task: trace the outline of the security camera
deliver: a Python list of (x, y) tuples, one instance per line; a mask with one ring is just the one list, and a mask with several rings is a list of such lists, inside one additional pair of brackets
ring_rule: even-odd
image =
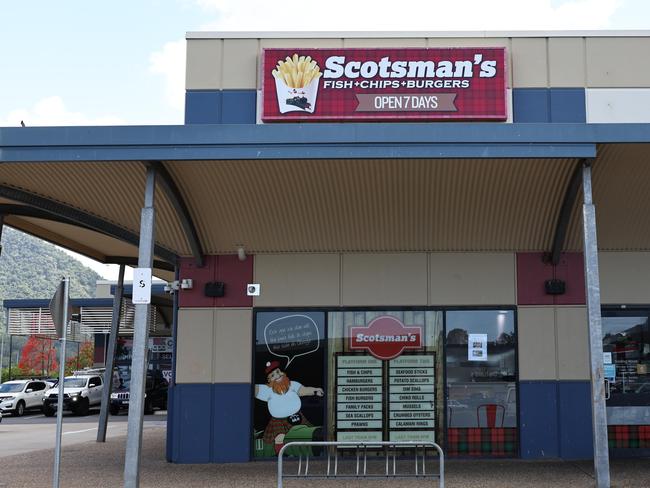
[(173, 294), (178, 290), (180, 289), (180, 282), (177, 280), (167, 283), (164, 287), (164, 292), (169, 294)]
[(260, 284), (247, 284), (246, 290), (247, 292), (247, 296), (260, 296), (261, 286)]

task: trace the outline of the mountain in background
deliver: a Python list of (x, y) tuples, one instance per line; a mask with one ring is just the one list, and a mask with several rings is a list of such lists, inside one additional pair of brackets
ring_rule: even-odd
[[(98, 274), (61, 250), (54, 245), (5, 226), (2, 232), (2, 251), (0, 257), (0, 303), (6, 299), (22, 299), (27, 298), (50, 299), (62, 277), (67, 276), (71, 278), (70, 289), (70, 297), (75, 298), (94, 297), (96, 281), (101, 278)], [(4, 313), (2, 313), (2, 321), (4, 321)]]

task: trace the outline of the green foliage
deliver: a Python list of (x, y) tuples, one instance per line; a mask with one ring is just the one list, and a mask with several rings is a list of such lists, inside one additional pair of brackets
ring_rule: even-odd
[(76, 298), (85, 298), (94, 296), (96, 280), (100, 279), (99, 275), (53, 245), (8, 227), (4, 227), (2, 234), (2, 253), (0, 257), (0, 299), (45, 298), (51, 298), (58, 284), (63, 276), (71, 276), (70, 296)]
[[(62, 277), (67, 276), (71, 277), (70, 288), (70, 297), (75, 298), (85, 298), (94, 297), (96, 281), (101, 278), (98, 274), (52, 244), (5, 226), (2, 230), (2, 251), (0, 258), (0, 338), (5, 332), (5, 315), (2, 306), (2, 300), (9, 299), (48, 299), (52, 297)], [(8, 345), (5, 339), (5, 352), (4, 365), (8, 360)]]

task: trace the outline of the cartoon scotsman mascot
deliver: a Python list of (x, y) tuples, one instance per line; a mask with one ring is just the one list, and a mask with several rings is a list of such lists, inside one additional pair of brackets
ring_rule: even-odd
[(291, 381), (281, 369), (278, 361), (266, 362), (265, 372), (267, 376), (267, 385), (255, 385), (255, 398), (267, 402), (268, 409), (271, 417), (264, 431), (263, 438), (264, 444), (272, 446), (277, 454), (283, 445), (285, 436), (294, 426), (301, 425), (312, 426), (300, 411), (301, 407), (300, 397), (316, 395), (322, 397), (324, 393), (322, 388), (307, 387), (295, 381)]

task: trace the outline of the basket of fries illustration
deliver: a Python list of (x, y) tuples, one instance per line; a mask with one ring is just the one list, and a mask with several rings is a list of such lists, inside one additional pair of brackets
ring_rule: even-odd
[(322, 74), (317, 63), (309, 56), (301, 56), (294, 54), (278, 62), (272, 73), (275, 79), (277, 97), (280, 113), (284, 113), (297, 111), (313, 113), (315, 109), (319, 80)]

